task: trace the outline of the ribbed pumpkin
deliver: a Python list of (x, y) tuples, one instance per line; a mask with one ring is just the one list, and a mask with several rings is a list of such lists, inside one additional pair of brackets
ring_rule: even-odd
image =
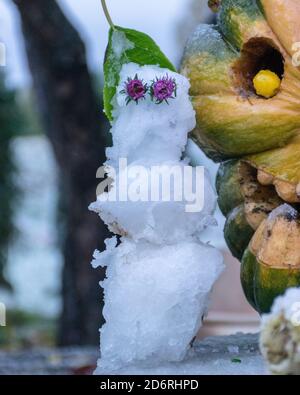
[[(297, 63), (296, 51), (300, 46), (300, 1), (290, 0), (211, 0), (209, 3), (218, 14), (217, 25), (199, 25), (187, 43), (182, 62), (181, 72), (190, 79), (192, 97), (197, 116), (197, 126), (191, 136), (209, 157), (221, 164), (217, 181), (220, 207), (227, 219), (225, 230), (225, 238), (234, 256), (241, 260), (243, 255), (246, 267), (256, 260), (254, 252), (248, 249), (249, 242), (255, 238), (261, 224), (265, 222), (272, 211), (285, 202), (291, 204), (295, 210), (299, 210), (300, 196), (300, 68)], [(280, 276), (270, 276), (268, 281), (260, 281), (254, 286), (263, 293), (265, 287), (272, 290), (263, 306), (251, 302), (258, 311), (268, 311), (275, 296), (284, 291), (289, 284), (300, 285), (300, 277), (283, 266)], [(242, 278), (246, 294), (252, 281), (249, 277), (254, 276), (253, 270), (243, 270)], [(288, 248), (300, 252), (300, 242), (293, 244), (285, 244), (277, 240), (284, 255)], [(258, 266), (264, 274), (272, 269), (272, 258), (268, 257), (268, 266), (257, 260)], [(279, 287), (277, 278), (282, 276), (287, 278)]]

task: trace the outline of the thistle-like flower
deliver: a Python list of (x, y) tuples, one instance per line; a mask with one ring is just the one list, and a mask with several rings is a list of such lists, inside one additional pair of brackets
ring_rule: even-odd
[(167, 75), (161, 78), (156, 78), (156, 79), (152, 84), (150, 91), (151, 98), (156, 101), (156, 104), (160, 104), (165, 101), (168, 105), (168, 99), (174, 99), (177, 95), (177, 86), (175, 78), (172, 78)]
[(139, 79), (137, 73), (133, 79), (129, 77), (125, 83), (124, 84), (124, 89), (119, 93), (127, 95), (126, 96), (126, 105), (127, 105), (132, 101), (134, 101), (137, 105), (139, 100), (144, 99), (146, 94), (148, 90), (148, 85), (143, 83), (143, 80)]

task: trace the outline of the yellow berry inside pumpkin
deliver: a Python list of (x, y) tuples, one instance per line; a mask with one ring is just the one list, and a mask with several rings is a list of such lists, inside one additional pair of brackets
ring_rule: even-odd
[(281, 83), (281, 81), (277, 74), (269, 70), (260, 70), (256, 75), (253, 80), (254, 87), (257, 94), (257, 95), (262, 96), (266, 98), (270, 98), (277, 94), (279, 90)]

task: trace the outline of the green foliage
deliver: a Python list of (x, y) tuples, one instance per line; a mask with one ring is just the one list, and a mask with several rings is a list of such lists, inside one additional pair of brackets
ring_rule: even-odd
[(0, 286), (5, 286), (9, 288), (9, 285), (5, 279), (3, 272), (7, 257), (8, 244), (13, 232), (12, 218), (13, 202), (16, 196), (16, 189), (13, 180), (13, 175), (15, 170), (12, 157), (10, 144), (12, 139), (16, 135), (19, 128), (20, 119), (14, 93), (6, 88), (3, 74), (0, 74)]
[(6, 327), (0, 327), (0, 346), (1, 350), (16, 350), (34, 346), (53, 347), (55, 344), (56, 325), (55, 320), (43, 317), (37, 314), (31, 313), (21, 310), (8, 310), (6, 318)]
[(20, 93), (18, 91), (18, 97), (17, 97), (22, 119), (22, 124), (20, 121), (18, 127), (17, 134), (21, 136), (34, 135), (39, 135), (44, 134), (44, 132), (40, 119), (36, 104), (35, 103), (35, 99), (31, 90), (25, 90)]
[(233, 363), (238, 363), (238, 364), (242, 363), (242, 360), (239, 358), (232, 358), (231, 361)]
[(112, 103), (120, 79), (119, 75), (123, 65), (131, 62), (141, 65), (156, 65), (173, 71), (177, 70), (162, 52), (155, 42), (147, 35), (137, 31), (116, 26), (110, 29), (109, 36), (109, 41), (106, 52), (104, 64), (104, 75), (105, 79), (104, 92), (104, 110), (109, 120), (112, 121), (113, 117), (112, 113), (113, 109), (113, 105)]

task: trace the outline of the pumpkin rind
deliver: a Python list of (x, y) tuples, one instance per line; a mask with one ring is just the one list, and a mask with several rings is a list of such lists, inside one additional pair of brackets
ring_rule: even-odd
[(276, 297), (283, 294), (287, 288), (300, 286), (300, 252), (299, 248), (300, 238), (300, 224), (299, 215), (296, 210), (286, 205), (281, 206), (270, 215), (267, 220), (263, 221), (257, 230), (243, 256), (241, 268), (241, 279), (243, 288), (246, 296), (250, 304), (260, 313), (268, 313)]
[(244, 210), (244, 205), (240, 205), (232, 210), (232, 211), (227, 218), (224, 229), (224, 236), (227, 244), (233, 256), (241, 261), (242, 256), (250, 241), (254, 233), (253, 228), (249, 224), (246, 218)]
[[(220, 9), (218, 26), (200, 25), (187, 43), (182, 62), (181, 72), (191, 80), (191, 93), (197, 117), (197, 127), (192, 133), (192, 137), (212, 160), (219, 161), (250, 154), (254, 154), (281, 147), (289, 142), (300, 130), (300, 72), (297, 67), (293, 66), (291, 58), (270, 27), (255, 2), (247, 0), (223, 0)], [(277, 51), (282, 58), (282, 80), (280, 89), (278, 94), (271, 98), (267, 99), (257, 96), (251, 86), (251, 80), (262, 67), (259, 52), (267, 58), (272, 50)], [(250, 81), (245, 81), (248, 65), (251, 70), (251, 76)]]
[(241, 282), (246, 297), (251, 306), (261, 314), (270, 312), (270, 310), (276, 297), (285, 293), (286, 289), (292, 287), (300, 287), (300, 269), (296, 269), (286, 268), (287, 269), (271, 268), (257, 260), (255, 256), (247, 249), (242, 259), (241, 272)]
[[(278, 246), (282, 246), (285, 235), (281, 234), (271, 247), (280, 254), (273, 257), (274, 262), (265, 262), (252, 249), (266, 223), (269, 213), (284, 202), (290, 203), (299, 211), (300, 195), (300, 68), (294, 61), (294, 44), (300, 41), (300, 2), (292, 0), (219, 0), (209, 2), (219, 12), (217, 26), (200, 25), (187, 44), (183, 57), (181, 72), (191, 80), (191, 94), (197, 118), (197, 126), (191, 134), (192, 139), (201, 147), (208, 157), (221, 164), (216, 181), (220, 209), (227, 218), (224, 232), (227, 243), (234, 256), (242, 260), (241, 280), (249, 303), (260, 312), (267, 312), (276, 296), (283, 293), (288, 286), (300, 286), (300, 267), (286, 267), (286, 260), (300, 256), (300, 241), (296, 224), (285, 229), (291, 236), (283, 262), (278, 266), (278, 258), (283, 253)], [(277, 85), (274, 91), (267, 85), (265, 97), (259, 95), (252, 80), (263, 70), (269, 71), (268, 75), (278, 76)], [(246, 162), (256, 175), (246, 178), (241, 175), (241, 169)]]

